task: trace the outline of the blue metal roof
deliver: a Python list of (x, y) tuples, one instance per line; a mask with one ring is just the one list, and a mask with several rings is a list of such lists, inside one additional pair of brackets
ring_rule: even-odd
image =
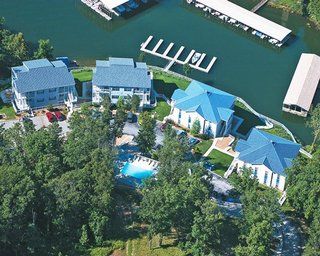
[(248, 136), (247, 140), (239, 140), (236, 146), (235, 150), (241, 153), (238, 158), (243, 161), (255, 165), (264, 165), (268, 168), (275, 173), (285, 176), (285, 169), (291, 167), (293, 159), (298, 155), (301, 146), (296, 143), (254, 128), (253, 128)]
[(228, 121), (235, 111), (232, 110), (235, 99), (233, 95), (227, 93), (210, 86), (197, 81), (193, 80), (185, 91), (179, 89), (175, 90), (174, 94), (172, 95), (172, 99), (175, 100), (175, 107), (184, 111), (189, 112), (193, 112), (195, 111), (205, 119), (211, 122), (219, 123), (221, 120)]
[(76, 84), (73, 77), (66, 66), (62, 61), (55, 61), (51, 62), (46, 59), (40, 59), (36, 60), (27, 61), (23, 62), (23, 66), (13, 67), (12, 70), (15, 76), (13, 79), (13, 81), (19, 93), (23, 93), (28, 92), (48, 89), (61, 87), (64, 86), (71, 86)]
[(93, 75), (93, 84), (98, 86), (119, 87), (142, 88), (147, 88), (151, 89), (152, 82), (148, 71), (147, 64), (138, 62), (136, 64), (133, 59), (123, 58), (111, 58), (107, 61), (96, 60), (96, 68)]

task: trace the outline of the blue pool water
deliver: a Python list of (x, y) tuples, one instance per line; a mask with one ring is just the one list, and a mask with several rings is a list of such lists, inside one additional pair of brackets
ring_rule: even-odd
[(151, 177), (154, 173), (156, 171), (152, 170), (147, 170), (135, 165), (131, 163), (127, 162), (121, 170), (121, 173), (125, 175), (133, 177), (140, 180), (145, 179)]

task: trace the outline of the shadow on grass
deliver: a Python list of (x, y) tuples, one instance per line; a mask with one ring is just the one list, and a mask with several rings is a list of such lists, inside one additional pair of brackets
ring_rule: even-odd
[(154, 80), (153, 85), (154, 89), (158, 94), (162, 94), (166, 96), (166, 97), (170, 99), (173, 93), (179, 87), (174, 83), (166, 83), (162, 80)]
[(235, 116), (242, 118), (244, 120), (238, 129), (237, 132), (245, 136), (247, 135), (247, 134), (253, 127), (261, 125), (264, 125), (264, 123), (259, 117), (255, 115), (251, 112), (245, 109), (238, 106), (234, 106)]

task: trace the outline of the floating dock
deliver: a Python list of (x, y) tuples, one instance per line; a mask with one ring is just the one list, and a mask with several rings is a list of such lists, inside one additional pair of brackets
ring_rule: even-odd
[(141, 45), (140, 51), (159, 57), (165, 59), (169, 61), (167, 65), (165, 66), (164, 70), (167, 71), (176, 63), (183, 65), (188, 64), (191, 68), (207, 73), (209, 73), (212, 67), (217, 59), (216, 57), (213, 57), (207, 67), (204, 68), (200, 66), (207, 55), (205, 53), (201, 53), (201, 55), (195, 63), (191, 63), (192, 58), (193, 58), (196, 53), (196, 51), (195, 50), (191, 50), (185, 60), (180, 60), (179, 58), (182, 53), (185, 49), (185, 47), (181, 46), (174, 56), (174, 57), (167, 56), (172, 49), (174, 45), (175, 44), (171, 42), (163, 53), (160, 53), (157, 51), (160, 47), (164, 41), (163, 39), (160, 39), (152, 50), (147, 49), (147, 47), (153, 39), (154, 38), (153, 36), (149, 36), (145, 42)]
[(112, 20), (112, 17), (107, 14), (101, 10), (100, 11), (101, 2), (99, 2), (93, 3), (92, 1), (88, 0), (81, 0), (81, 2), (88, 6), (90, 8), (104, 18), (109, 21)]

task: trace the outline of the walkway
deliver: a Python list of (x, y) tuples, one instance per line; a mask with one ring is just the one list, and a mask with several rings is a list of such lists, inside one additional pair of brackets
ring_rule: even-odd
[(269, 0), (261, 0), (256, 6), (251, 9), (252, 10), (250, 11), (255, 13), (256, 12), (265, 5), (268, 1)]

